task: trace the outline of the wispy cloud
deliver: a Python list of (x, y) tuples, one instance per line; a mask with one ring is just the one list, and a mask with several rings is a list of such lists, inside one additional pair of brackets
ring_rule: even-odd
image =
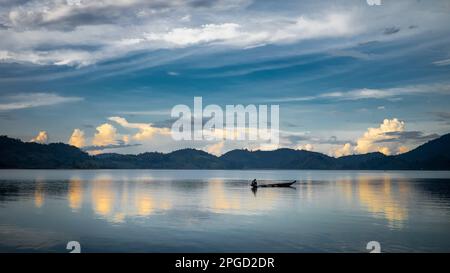
[(169, 116), (170, 114), (170, 110), (151, 110), (149, 111), (123, 111), (117, 112), (120, 114), (125, 115), (148, 116), (165, 116), (163, 115)]
[(143, 145), (138, 143), (131, 144), (121, 143), (117, 143), (119, 144), (115, 144), (101, 145), (102, 146), (96, 145), (83, 147), (82, 150), (87, 151), (85, 152), (98, 151), (102, 151), (108, 149), (115, 149), (122, 148), (133, 147)]
[(61, 96), (57, 94), (51, 93), (24, 93), (22, 94), (12, 95), (10, 96), (0, 97), (0, 111), (6, 111), (22, 109), (37, 107), (46, 106), (80, 101), (84, 99), (80, 97), (67, 97)]
[(428, 85), (421, 85), (381, 89), (371, 89), (369, 88), (357, 89), (349, 91), (324, 93), (314, 96), (292, 97), (288, 97), (268, 100), (271, 102), (297, 102), (319, 100), (333, 100), (346, 101), (366, 99), (395, 99), (401, 96), (429, 94), (431, 93), (436, 94), (450, 95), (450, 84), (432, 84)]
[(359, 30), (352, 25), (353, 18), (348, 14), (329, 14), (320, 18), (299, 17), (283, 24), (277, 24), (277, 28), (271, 29), (268, 24), (263, 28), (259, 30), (246, 30), (245, 26), (235, 23), (211, 24), (207, 24), (194, 28), (175, 28), (167, 32), (159, 33), (150, 33), (145, 35), (145, 40), (150, 41), (162, 42), (176, 46), (184, 46), (196, 44), (215, 42), (220, 42), (231, 45), (241, 46), (246, 49), (250, 46), (270, 43), (274, 44), (278, 43), (299, 41), (299, 40), (329, 37), (336, 37), (345, 36), (356, 33)]
[(347, 50), (334, 50), (329, 53), (331, 56), (344, 57), (349, 57), (357, 59), (368, 60), (372, 59), (374, 57), (370, 54), (364, 53), (356, 50), (352, 50), (351, 49)]
[(167, 128), (159, 128), (155, 127), (150, 123), (134, 123), (128, 122), (125, 118), (119, 117), (115, 116), (117, 117), (109, 117), (108, 119), (117, 123), (123, 127), (129, 129), (134, 129), (139, 131), (131, 137), (133, 138), (133, 139), (141, 141), (151, 139), (155, 134), (168, 135), (170, 134), (170, 130)]
[(378, 143), (389, 142), (404, 142), (409, 141), (414, 142), (418, 142), (422, 143), (434, 139), (438, 138), (440, 136), (437, 134), (425, 134), (424, 132), (420, 131), (396, 131), (392, 132), (388, 132), (384, 134), (389, 138), (379, 140)]
[(439, 122), (442, 122), (446, 124), (450, 125), (450, 112), (431, 112), (436, 116), (436, 120)]
[(450, 65), (450, 59), (444, 59), (442, 60), (441, 60), (433, 62), (433, 64), (437, 65), (438, 66), (446, 66)]
[[(242, 22), (208, 23), (190, 27), (182, 26), (165, 26), (164, 28), (143, 24), (131, 30), (121, 25), (103, 25), (99, 26), (91, 25), (75, 28), (69, 33), (64, 30), (57, 30), (53, 29), (45, 31), (36, 30), (18, 31), (11, 31), (4, 34), (9, 36), (9, 40), (22, 44), (19, 50), (16, 45), (7, 43), (1, 44), (0, 61), (7, 62), (29, 62), (42, 65), (55, 65), (84, 66), (132, 52), (145, 50), (152, 51), (160, 49), (189, 47), (199, 45), (218, 45), (241, 48), (243, 49), (263, 44), (280, 44), (320, 38), (346, 37), (358, 32), (360, 28), (355, 28), (354, 18), (348, 13), (329, 13), (316, 18), (304, 16), (282, 20), (278, 22), (264, 20), (253, 18), (265, 27), (255, 28), (252, 23), (246, 24)], [(49, 44), (59, 45), (54, 49), (50, 48), (43, 50)], [(85, 50), (86, 46), (91, 46), (93, 50)], [(127, 33), (127, 37), (123, 37), (123, 33)], [(80, 45), (73, 49), (74, 44)]]
[(400, 30), (400, 28), (393, 26), (395, 27), (390, 27), (386, 28), (383, 32), (383, 34), (387, 35), (391, 35), (399, 32)]
[[(334, 1), (321, 1), (313, 4), (302, 1), (287, 4), (278, 2), (275, 9), (258, 1), (246, 0), (184, 1), (151, 1), (137, 0), (115, 1), (110, 0), (98, 1), (86, 1), (72, 0), (68, 1), (52, 0), (44, 1), (31, 0), (27, 1), (9, 1), (0, 8), (0, 35), (4, 38), (0, 42), (0, 62), (28, 62), (44, 65), (56, 65), (85, 66), (126, 55), (132, 52), (153, 51), (161, 49), (187, 47), (202, 45), (220, 46), (224, 45), (242, 49), (248, 49), (268, 45), (276, 45), (316, 39), (341, 38), (362, 34), (364, 39), (375, 38), (393, 39), (412, 32), (411, 21), (415, 20), (421, 23), (421, 28), (426, 30), (428, 26), (433, 26), (433, 30), (447, 23), (446, 14), (439, 10), (424, 10), (420, 3), (412, 4), (399, 1), (374, 12), (373, 7), (350, 3), (335, 5)], [(402, 12), (402, 16), (393, 16), (396, 12)], [(405, 13), (405, 4), (410, 12)]]
[[(355, 14), (351, 11), (335, 11), (317, 8), (315, 12), (302, 11), (294, 16), (270, 10), (251, 13), (247, 9), (252, 0), (212, 1), (145, 1), (141, 0), (125, 1), (67, 1), (52, 0), (43, 2), (38, 0), (13, 3), (7, 8), (0, 8), (0, 14), (5, 20), (5, 28), (0, 28), (0, 33), (4, 38), (0, 43), (0, 62), (29, 62), (42, 65), (56, 65), (85, 66), (138, 51), (153, 51), (161, 49), (187, 47), (199, 45), (222, 45), (246, 49), (265, 45), (291, 43), (299, 41), (323, 38), (347, 37), (360, 32), (364, 27), (356, 22)], [(215, 17), (204, 16), (205, 12), (217, 15)]]

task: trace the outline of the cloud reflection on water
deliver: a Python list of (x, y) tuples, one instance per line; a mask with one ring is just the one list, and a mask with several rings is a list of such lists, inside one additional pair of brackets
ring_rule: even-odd
[(45, 199), (45, 185), (43, 181), (39, 180), (37, 180), (35, 189), (34, 194), (34, 201), (35, 205), (37, 208), (41, 208), (43, 206)]
[[(197, 202), (204, 203), (203, 206), (215, 213), (246, 214), (256, 213), (275, 208), (283, 195), (277, 190), (266, 189), (255, 192), (253, 198), (249, 198), (249, 192), (242, 190), (240, 184), (234, 184), (228, 185), (223, 179), (212, 179), (201, 185), (178, 185), (164, 181), (124, 181), (119, 183), (103, 175), (95, 178), (89, 183), (85, 183), (78, 178), (74, 178), (69, 181), (67, 199), (69, 207), (75, 212), (79, 210), (84, 203), (88, 205), (85, 195), (90, 195), (92, 212), (112, 222), (120, 223), (125, 221), (127, 217), (143, 217), (170, 210), (177, 206), (193, 205)], [(407, 204), (411, 189), (409, 184), (403, 180), (392, 183), (390, 176), (386, 175), (381, 180), (359, 175), (357, 182), (349, 178), (338, 180), (340, 191), (343, 197), (350, 202), (357, 202), (374, 217), (386, 219), (392, 228), (401, 228), (403, 223), (408, 219), (408, 211)], [(297, 186), (299, 196), (305, 203), (311, 203), (323, 189), (314, 184), (321, 183), (308, 180)], [(43, 183), (38, 181), (35, 190), (35, 207), (42, 207), (45, 197)], [(196, 187), (200, 187), (202, 193), (200, 197), (196, 196), (199, 200), (190, 200), (188, 196), (179, 192), (196, 191)]]
[[(61, 242), (85, 238), (89, 238), (88, 246), (98, 250), (105, 250), (111, 242), (117, 250), (130, 251), (144, 251), (148, 249), (166, 251), (174, 251), (200, 249), (231, 250), (235, 251), (254, 250), (258, 247), (287, 251), (311, 251), (317, 248), (330, 251), (358, 251), (362, 240), (374, 239), (393, 242), (385, 247), (386, 251), (417, 250), (417, 245), (410, 242), (417, 232), (428, 232), (429, 236), (419, 237), (424, 242), (420, 250), (447, 249), (448, 240), (436, 240), (436, 234), (447, 239), (448, 214), (450, 207), (449, 180), (441, 173), (425, 173), (401, 172), (287, 172), (217, 171), (202, 172), (186, 171), (103, 171), (30, 171), (27, 178), (22, 170), (18, 175), (23, 177), (0, 180), (0, 237), (9, 238), (0, 242), (0, 250), (18, 246), (24, 249), (41, 249), (36, 243), (48, 240), (56, 240), (58, 244), (42, 244), (44, 250), (65, 250)], [(297, 178), (296, 189), (276, 188), (261, 188), (254, 193), (250, 190), (248, 177), (256, 177), (261, 184)], [(48, 235), (47, 239), (32, 238), (42, 233)], [(226, 233), (226, 240), (220, 239)], [(28, 230), (25, 235), (20, 230)]]
[(76, 211), (80, 209), (83, 202), (83, 182), (78, 178), (74, 178), (69, 181), (68, 198), (69, 207), (74, 211)]

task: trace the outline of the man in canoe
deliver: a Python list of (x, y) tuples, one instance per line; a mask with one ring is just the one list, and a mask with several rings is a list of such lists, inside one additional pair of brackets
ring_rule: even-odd
[(255, 178), (251, 183), (251, 187), (253, 188), (264, 187), (291, 187), (294, 183), (298, 182), (295, 180), (291, 182), (282, 183), (264, 184), (259, 186), (258, 187), (257, 182)]

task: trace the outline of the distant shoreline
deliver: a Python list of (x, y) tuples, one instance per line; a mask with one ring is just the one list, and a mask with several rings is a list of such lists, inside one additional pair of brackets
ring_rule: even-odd
[(450, 170), (450, 133), (430, 141), (408, 152), (397, 155), (385, 155), (379, 152), (344, 156), (336, 158), (317, 152), (285, 148), (269, 151), (252, 151), (240, 149), (230, 151), (220, 156), (216, 156), (201, 150), (191, 149), (183, 149), (168, 153), (148, 152), (136, 155), (108, 153), (92, 156), (76, 147), (62, 143), (41, 144), (26, 142), (0, 135), (0, 169), (83, 169), (100, 170), (104, 169), (149, 170), (323, 170), (390, 171), (394, 170), (403, 171), (407, 170), (422, 171), (441, 171)]
[(418, 172), (416, 171), (425, 172), (450, 172), (450, 169), (431, 170), (411, 169), (392, 169), (388, 170), (370, 169), (162, 169), (140, 168), (105, 168), (91, 169), (61, 168), (4, 168), (0, 168), (0, 171), (7, 170), (25, 170), (23, 171), (32, 170), (47, 170), (51, 171), (56, 170), (85, 170), (89, 171), (102, 170), (107, 170), (111, 171), (118, 170), (138, 170), (161, 171), (337, 171), (341, 172), (354, 171), (359, 171), (382, 172)]

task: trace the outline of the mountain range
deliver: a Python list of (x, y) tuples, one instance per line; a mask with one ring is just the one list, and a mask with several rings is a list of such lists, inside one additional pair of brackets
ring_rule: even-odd
[(408, 152), (398, 155), (387, 156), (379, 152), (345, 156), (337, 158), (316, 152), (284, 148), (271, 151), (232, 150), (219, 157), (200, 150), (192, 149), (183, 149), (168, 153), (148, 152), (136, 155), (129, 155), (109, 153), (92, 156), (76, 147), (61, 143), (42, 144), (27, 142), (5, 136), (0, 136), (0, 169), (8, 169), (120, 169), (270, 169), (309, 169), (332, 170), (450, 170), (450, 133), (430, 141)]

